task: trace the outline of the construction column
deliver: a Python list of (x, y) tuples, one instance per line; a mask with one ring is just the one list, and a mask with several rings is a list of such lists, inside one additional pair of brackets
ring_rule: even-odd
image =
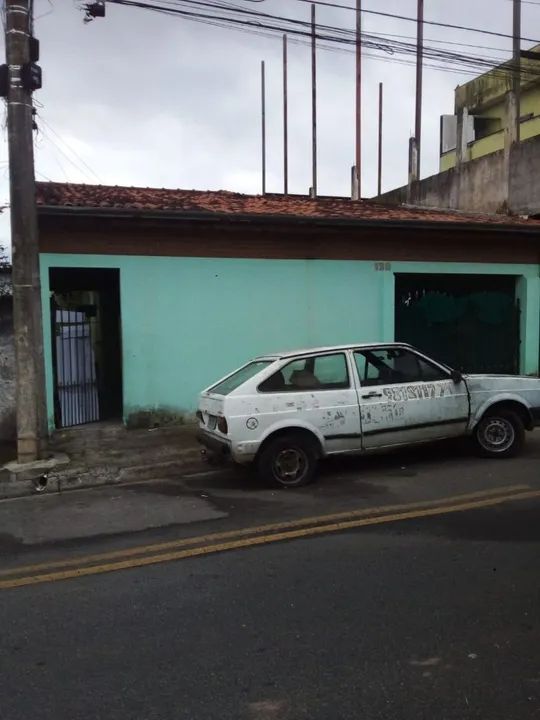
[(16, 372), (17, 436), (18, 458), (20, 463), (35, 461), (39, 458), (46, 435), (46, 425), (42, 323), (39, 269), (37, 214), (36, 210), (32, 126), (32, 90), (39, 86), (39, 69), (32, 61), (30, 44), (31, 24), (29, 0), (5, 0), (6, 21), (5, 34), (8, 75), (7, 103), (8, 107), (8, 136), (10, 181), (11, 227), (13, 262), (13, 287)]
[(506, 114), (504, 150), (505, 194), (506, 203), (510, 206), (510, 188), (511, 156), (513, 144), (520, 142), (520, 116), (521, 64), (521, 0), (513, 0), (513, 55), (510, 79), (510, 86), (506, 96)]

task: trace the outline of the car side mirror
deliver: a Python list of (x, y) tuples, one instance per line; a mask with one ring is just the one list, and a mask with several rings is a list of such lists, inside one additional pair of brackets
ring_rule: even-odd
[(451, 378), (454, 383), (457, 384), (461, 383), (463, 381), (463, 377), (460, 371), (456, 370), (452, 370), (451, 374)]

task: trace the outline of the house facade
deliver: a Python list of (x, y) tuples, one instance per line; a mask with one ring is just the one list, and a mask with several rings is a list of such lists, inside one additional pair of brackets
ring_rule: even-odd
[[(506, 101), (507, 94), (512, 88), (513, 77), (510, 63), (505, 63), (463, 85), (457, 87), (455, 91), (455, 114), (441, 116), (440, 167), (440, 172), (444, 172), (456, 166), (457, 125), (459, 116), (464, 116), (466, 143), (463, 161), (475, 160), (503, 150), (505, 130), (508, 124)], [(521, 121), (520, 135), (522, 141), (540, 136), (540, 78), (538, 74), (538, 61), (540, 57), (540, 46), (535, 46), (528, 54), (538, 54), (537, 59), (523, 58), (521, 64), (520, 115)]]
[(282, 349), (361, 342), (409, 341), (429, 353), (466, 370), (538, 374), (540, 315), (540, 223), (498, 216), (477, 216), (389, 207), (344, 199), (239, 195), (234, 193), (161, 190), (39, 183), (38, 197), (48, 419), (50, 429), (115, 418), (137, 427), (192, 419), (200, 390), (254, 356)]

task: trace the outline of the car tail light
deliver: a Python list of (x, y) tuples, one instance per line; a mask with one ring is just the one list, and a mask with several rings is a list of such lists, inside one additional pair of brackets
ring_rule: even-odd
[(217, 425), (218, 429), (221, 433), (226, 435), (228, 432), (228, 425), (227, 421), (225, 417), (219, 417), (218, 420)]
[(197, 410), (196, 415), (197, 419), (203, 424), (204, 424), (204, 418), (203, 413), (199, 410)]

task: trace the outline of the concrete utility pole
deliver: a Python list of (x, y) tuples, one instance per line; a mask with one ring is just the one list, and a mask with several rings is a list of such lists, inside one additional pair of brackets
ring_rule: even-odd
[(317, 197), (317, 74), (316, 51), (316, 6), (312, 3), (311, 10), (311, 62), (312, 84), (312, 186), (310, 190), (310, 195), (313, 199)]
[(261, 161), (262, 183), (262, 195), (266, 195), (266, 104), (265, 61), (261, 61), (261, 155), (262, 153)]
[(520, 127), (521, 105), (520, 101), (521, 89), (521, 0), (513, 0), (513, 62), (514, 66), (513, 75), (513, 91), (515, 99), (515, 117), (514, 142), (520, 142)]
[(459, 113), (457, 117), (456, 136), (456, 166), (458, 170), (467, 159), (468, 129), (469, 125), (469, 116), (467, 107), (464, 107)]
[(285, 33), (283, 36), (283, 156), (284, 190), (284, 195), (288, 196), (288, 70), (287, 47), (287, 36)]
[(407, 203), (412, 204), (414, 200), (414, 191), (413, 193), (414, 184), (418, 178), (418, 151), (415, 137), (411, 137), (409, 140), (409, 168), (407, 194)]
[(6, 23), (4, 29), (8, 70), (7, 108), (10, 181), (11, 227), (13, 263), (13, 291), (16, 370), (17, 436), (18, 459), (20, 463), (35, 461), (39, 458), (47, 432), (46, 423), (42, 320), (39, 268), (37, 215), (36, 207), (32, 127), (33, 129), (32, 92), (27, 76), (31, 68), (30, 42), (32, 23), (29, 0), (5, 0)]
[(421, 164), (421, 144), (422, 122), (423, 78), (423, 56), (424, 34), (424, 0), (418, 0), (417, 11), (417, 49), (416, 72), (416, 95), (415, 118), (416, 161), (416, 175), (413, 180), (420, 180)]
[(382, 192), (382, 170), (383, 148), (383, 84), (382, 81), (379, 85), (379, 107), (378, 130), (378, 180), (377, 184), (378, 190), (378, 196), (380, 196)]
[(513, 0), (513, 52), (510, 85), (506, 95), (505, 155), (509, 158), (511, 146), (520, 140), (520, 95), (521, 73), (521, 54), (520, 50), (521, 42), (521, 0)]
[(507, 205), (511, 205), (510, 191), (511, 187), (511, 160), (512, 148), (515, 144), (520, 142), (520, 113), (521, 67), (521, 0), (513, 0), (513, 50), (512, 65), (510, 69), (510, 81), (505, 100), (505, 111), (506, 117), (504, 137), (504, 166), (505, 198)]
[(361, 122), (362, 98), (362, 56), (361, 33), (362, 26), (361, 15), (361, 0), (356, 0), (356, 68), (355, 89), (356, 93), (355, 104), (355, 165), (353, 170), (352, 187), (352, 199), (360, 200), (362, 191), (361, 184), (361, 158), (362, 154), (361, 150), (362, 132)]

